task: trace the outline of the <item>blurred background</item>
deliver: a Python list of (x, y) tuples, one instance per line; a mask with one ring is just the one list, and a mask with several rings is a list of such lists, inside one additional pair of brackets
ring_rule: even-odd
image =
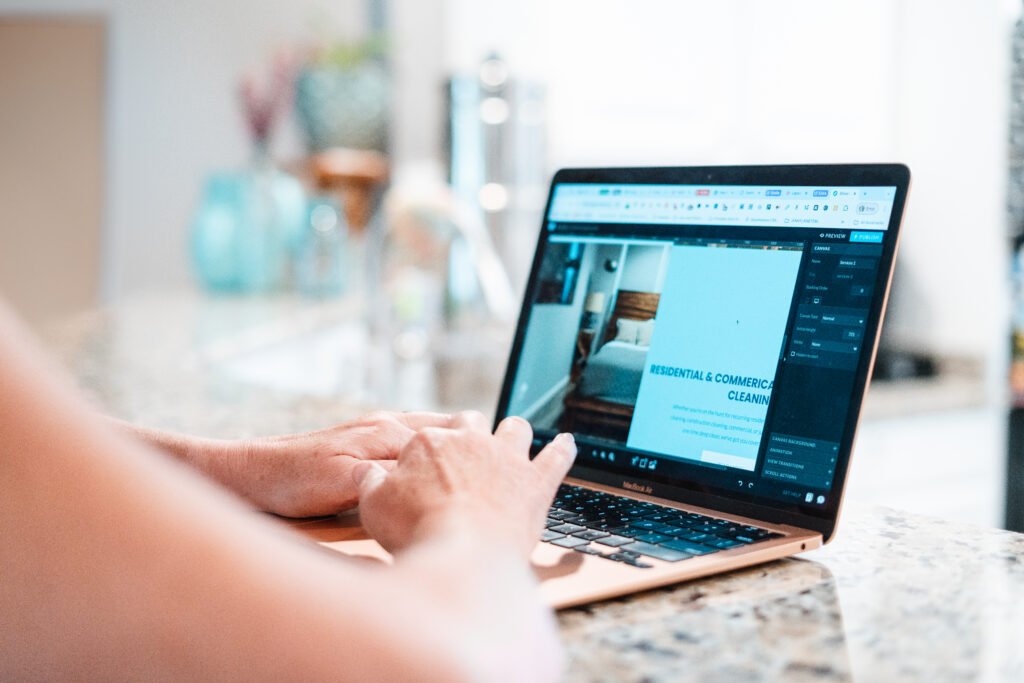
[[(528, 269), (549, 177), (559, 166), (724, 164), (894, 161), (908, 164), (914, 175), (883, 348), (854, 459), (848, 498), (990, 525), (1020, 525), (1021, 465), (1010, 435), (1020, 388), (1012, 384), (1016, 237), (1023, 221), (1016, 192), (1024, 133), (1017, 135), (1020, 3), (1009, 0), (674, 1), (541, 0), (245, 0), (0, 0), (0, 292), (43, 334), (83, 311), (115, 311), (125, 343), (158, 346), (178, 333), (197, 361), (230, 366), (236, 380), (301, 395), (360, 394), (360, 402), (391, 405), (456, 404), (466, 396), (456, 380), (424, 375), (416, 361), (433, 349), (432, 363), (445, 367), (501, 367)], [(297, 346), (252, 321), (271, 314), (288, 316), (288, 328), (307, 334)], [(366, 393), (367, 380), (349, 381), (352, 366), (377, 368), (392, 393)], [(389, 340), (389, 359), (365, 360), (358, 335)], [(447, 335), (443, 353), (436, 354), (438, 335)], [(181, 334), (181, 320), (200, 326)]]

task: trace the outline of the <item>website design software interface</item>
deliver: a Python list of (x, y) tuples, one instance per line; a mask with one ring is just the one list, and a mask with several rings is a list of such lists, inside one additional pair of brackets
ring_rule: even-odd
[(836, 471), (839, 447), (846, 426), (895, 187), (680, 186), (565, 184), (557, 186), (548, 215), (547, 237), (507, 412), (530, 419), (540, 439), (565, 430), (577, 434), (582, 464), (669, 481), (686, 481), (814, 507), (825, 507)]

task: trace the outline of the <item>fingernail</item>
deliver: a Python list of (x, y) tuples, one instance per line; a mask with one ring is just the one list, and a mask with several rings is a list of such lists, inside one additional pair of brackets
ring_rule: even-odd
[(352, 471), (352, 480), (357, 487), (360, 487), (362, 483), (369, 471), (370, 467), (360, 462)]
[(358, 488), (370, 473), (370, 472), (376, 469), (384, 472), (383, 468), (374, 462), (365, 462), (357, 465), (352, 474), (353, 481)]
[(561, 439), (570, 443), (575, 443), (574, 435), (571, 433), (565, 432), (567, 433), (561, 433), (557, 436)]

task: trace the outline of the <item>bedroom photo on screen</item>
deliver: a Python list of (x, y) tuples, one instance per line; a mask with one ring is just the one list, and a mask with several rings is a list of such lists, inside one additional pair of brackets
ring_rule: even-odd
[(571, 431), (619, 442), (626, 442), (650, 343), (670, 252), (670, 243), (614, 240), (567, 240), (561, 243), (553, 239), (543, 257), (540, 273), (551, 280), (551, 286), (539, 288), (533, 307), (508, 412), (528, 419), (537, 430)]

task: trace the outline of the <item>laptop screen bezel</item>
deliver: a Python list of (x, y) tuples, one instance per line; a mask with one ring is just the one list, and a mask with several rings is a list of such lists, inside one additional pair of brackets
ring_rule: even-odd
[(741, 185), (806, 186), (894, 186), (896, 190), (879, 266), (864, 338), (871, 341), (870, 349), (866, 346), (856, 374), (829, 502), (823, 509), (813, 509), (795, 503), (775, 502), (770, 504), (745, 500), (722, 491), (703, 490), (695, 481), (695, 487), (675, 486), (641, 477), (593, 468), (578, 460), (569, 474), (572, 478), (627, 490), (628, 484), (645, 486), (647, 494), (681, 503), (709, 508), (729, 514), (799, 527), (821, 533), (826, 542), (832, 537), (841, 507), (851, 455), (864, 397), (870, 378), (899, 242), (899, 232), (910, 181), (910, 170), (902, 164), (838, 164), (820, 165), (585, 168), (561, 169), (554, 175), (541, 223), (540, 232), (496, 412), (495, 425), (506, 416), (532, 307), (530, 303), (537, 286), (547, 232), (546, 225), (556, 187), (561, 184)]

